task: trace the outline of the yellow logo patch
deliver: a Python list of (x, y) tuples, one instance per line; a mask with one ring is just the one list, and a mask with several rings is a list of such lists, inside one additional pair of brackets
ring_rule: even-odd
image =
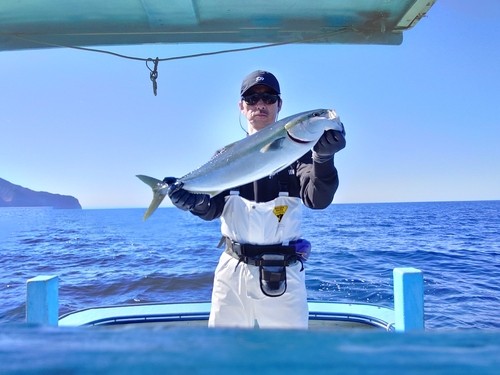
[(273, 210), (273, 212), (278, 219), (278, 222), (281, 222), (282, 218), (286, 212), (288, 208), (288, 206), (283, 205), (281, 206), (276, 206)]

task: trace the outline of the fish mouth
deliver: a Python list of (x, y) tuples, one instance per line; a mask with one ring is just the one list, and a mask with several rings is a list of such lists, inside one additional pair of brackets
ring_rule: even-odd
[(287, 133), (288, 136), (293, 142), (301, 144), (305, 144), (312, 143), (312, 141), (299, 139), (292, 136), (288, 130)]
[(328, 118), (331, 120), (333, 120), (337, 118), (338, 117), (335, 111), (330, 109), (328, 111), (327, 109)]

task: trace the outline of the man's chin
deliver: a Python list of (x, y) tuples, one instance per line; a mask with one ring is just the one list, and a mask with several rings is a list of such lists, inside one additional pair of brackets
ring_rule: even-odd
[(253, 117), (253, 122), (256, 124), (261, 124), (264, 126), (270, 125), (269, 124), (273, 121), (270, 121), (270, 119), (268, 115), (258, 115)]

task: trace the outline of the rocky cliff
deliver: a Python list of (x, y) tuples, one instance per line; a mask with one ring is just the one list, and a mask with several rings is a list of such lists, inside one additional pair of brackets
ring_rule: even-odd
[(80, 209), (82, 208), (79, 202), (75, 197), (44, 192), (37, 192), (21, 186), (13, 184), (1, 178), (0, 179), (0, 207), (51, 207), (61, 209)]

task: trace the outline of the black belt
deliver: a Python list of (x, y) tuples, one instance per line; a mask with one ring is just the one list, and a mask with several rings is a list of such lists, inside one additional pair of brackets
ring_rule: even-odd
[[(245, 263), (250, 265), (259, 266), (263, 265), (270, 266), (287, 266), (296, 263), (297, 260), (296, 249), (293, 245), (296, 241), (290, 241), (290, 245), (286, 246), (279, 244), (267, 245), (263, 245), (241, 244), (226, 237), (226, 248), (230, 253), (234, 254), (236, 258)], [(284, 260), (274, 260), (268, 259), (264, 260), (260, 257), (264, 254), (284, 254)]]

